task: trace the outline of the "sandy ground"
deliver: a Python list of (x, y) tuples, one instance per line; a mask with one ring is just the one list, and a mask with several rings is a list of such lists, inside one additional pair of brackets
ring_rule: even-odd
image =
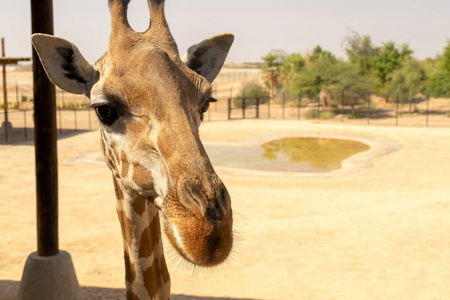
[[(401, 128), (315, 122), (245, 120), (222, 122), (207, 122), (201, 126), (201, 137), (208, 143), (245, 142), (261, 135), (312, 133), (316, 135), (348, 134), (388, 140), (398, 146), (398, 150), (372, 160), (373, 168), (356, 175), (345, 175), (334, 177), (320, 177), (258, 176), (227, 172), (217, 168), (232, 197), (237, 235), (234, 253), (227, 263), (212, 270), (199, 270), (185, 264), (166, 246), (169, 267), (171, 274), (173, 299), (442, 299), (450, 299), (450, 183), (450, 128)], [(103, 164), (73, 163), (73, 158), (99, 150), (98, 132), (89, 132), (59, 139), (60, 248), (71, 253), (84, 299), (124, 299), (124, 268), (120, 230), (116, 212), (110, 171)], [(36, 247), (34, 148), (30, 142), (0, 146), (0, 185), (1, 193), (0, 228), (0, 300), (15, 299), (26, 258)]]

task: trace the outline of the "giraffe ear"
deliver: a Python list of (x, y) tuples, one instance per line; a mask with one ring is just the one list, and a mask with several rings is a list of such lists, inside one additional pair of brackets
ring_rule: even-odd
[(187, 52), (182, 58), (182, 61), (190, 68), (206, 79), (210, 82), (214, 80), (220, 71), (224, 63), (228, 53), (234, 40), (234, 36), (230, 33), (226, 33), (211, 37), (197, 44), (190, 47)]
[(33, 34), (31, 38), (33, 45), (48, 76), (53, 83), (62, 89), (75, 94), (89, 94), (92, 87), (98, 77), (92, 65), (88, 63), (74, 44), (64, 39), (44, 34)]

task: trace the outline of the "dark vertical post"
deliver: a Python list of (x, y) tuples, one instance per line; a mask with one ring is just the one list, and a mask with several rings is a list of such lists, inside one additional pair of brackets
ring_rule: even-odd
[(283, 92), (282, 101), (282, 119), (285, 119), (285, 100), (286, 96), (285, 98), (286, 91)]
[(398, 126), (398, 116), (399, 100), (399, 89), (397, 89), (396, 94), (396, 114), (395, 112), (396, 118), (396, 126)]
[(301, 116), (300, 117), (301, 102), (302, 94), (301, 89), (298, 94), (297, 104), (298, 114), (298, 120), (300, 120)]
[(231, 118), (231, 98), (228, 98), (228, 120), (232, 119)]
[(341, 92), (341, 124), (343, 121), (343, 114), (344, 98), (344, 87)]
[[(4, 119), (5, 125), (4, 129), (5, 133), (5, 143), (8, 143), (8, 108), (7, 91), (6, 72), (6, 64), (3, 64), (2, 69), (3, 67), (3, 87), (4, 107)], [(1, 38), (1, 43), (2, 57), (5, 57), (5, 53), (4, 38)]]
[[(56, 103), (55, 86), (51, 83), (46, 74), (35, 51), (33, 51), (34, 108), (35, 128), (35, 153), (36, 165), (37, 207), (37, 222), (38, 256), (52, 256), (58, 254), (58, 187), (57, 154), (56, 113)], [(53, 17), (52, 0), (31, 0), (32, 26), (32, 33), (40, 33), (53, 34)]]
[(74, 110), (74, 121), (75, 131), (77, 131), (77, 109), (75, 105)]
[(258, 91), (257, 90), (255, 95), (256, 101), (256, 117), (258, 120), (259, 116), (259, 109), (260, 99), (258, 95)]
[(26, 141), (27, 139), (27, 127), (26, 112), (27, 112), (25, 108), (24, 110), (24, 136)]
[(89, 126), (89, 130), (93, 129), (91, 127), (91, 111), (88, 107), (87, 110), (88, 114)]
[(370, 112), (371, 96), (371, 92), (369, 89), (368, 93), (368, 97), (367, 112), (367, 124), (370, 125)]
[(427, 92), (426, 105), (426, 127), (430, 126), (429, 125), (429, 92)]
[(62, 109), (60, 106), (58, 110), (59, 116), (59, 132), (61, 135), (62, 131), (62, 115), (61, 111)]
[(317, 120), (320, 120), (320, 95), (321, 89), (319, 88), (317, 96)]
[(19, 105), (19, 100), (18, 89), (18, 85), (16, 80), (15, 84), (16, 98), (16, 102), (17, 108), (18, 110), (20, 106)]
[(245, 119), (245, 109), (246, 105), (245, 92), (245, 87), (243, 90), (242, 100), (241, 105), (242, 103), (242, 118)]

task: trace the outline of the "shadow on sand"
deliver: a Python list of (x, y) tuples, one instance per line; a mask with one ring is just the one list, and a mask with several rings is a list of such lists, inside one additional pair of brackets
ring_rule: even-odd
[[(12, 145), (10, 146), (18, 145), (34, 145), (34, 128), (13, 128), (8, 131), (8, 143), (6, 143), (5, 136), (3, 129), (0, 129), (0, 145)], [(80, 130), (64, 129), (62, 130), (58, 130), (57, 135), (57, 139), (59, 140), (71, 137), (77, 135), (92, 131), (90, 130)]]
[[(81, 286), (83, 300), (126, 300), (125, 293), (125, 289), (102, 288), (100, 287), (91, 287)], [(17, 295), (19, 288), (21, 282), (6, 280), (0, 280), (0, 300), (17, 300)], [(256, 300), (258, 299), (242, 298), (233, 298), (211, 297), (202, 297), (183, 295), (179, 295), (171, 294), (171, 300)]]

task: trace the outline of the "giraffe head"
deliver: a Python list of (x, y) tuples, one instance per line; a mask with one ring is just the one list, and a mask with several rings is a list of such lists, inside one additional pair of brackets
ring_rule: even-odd
[(93, 66), (85, 60), (76, 46), (64, 39), (41, 34), (33, 35), (32, 42), (50, 79), (61, 88), (72, 93), (85, 94), (89, 97), (100, 121), (101, 145), (105, 161), (120, 185), (128, 192), (146, 199), (160, 209), (166, 234), (174, 247), (185, 259), (197, 265), (210, 266), (218, 264), (225, 260), (231, 250), (233, 241), (232, 228), (233, 219), (230, 198), (224, 185), (215, 172), (199, 138), (198, 128), (210, 102), (215, 100), (211, 97), (211, 83), (220, 71), (234, 38), (231, 34), (217, 35), (189, 48), (185, 56), (180, 59), (176, 44), (169, 30), (164, 14), (164, 0), (148, 0), (152, 25), (145, 33), (137, 33), (131, 28), (127, 19), (127, 7), (130, 0), (109, 0), (112, 29), (107, 52)]

